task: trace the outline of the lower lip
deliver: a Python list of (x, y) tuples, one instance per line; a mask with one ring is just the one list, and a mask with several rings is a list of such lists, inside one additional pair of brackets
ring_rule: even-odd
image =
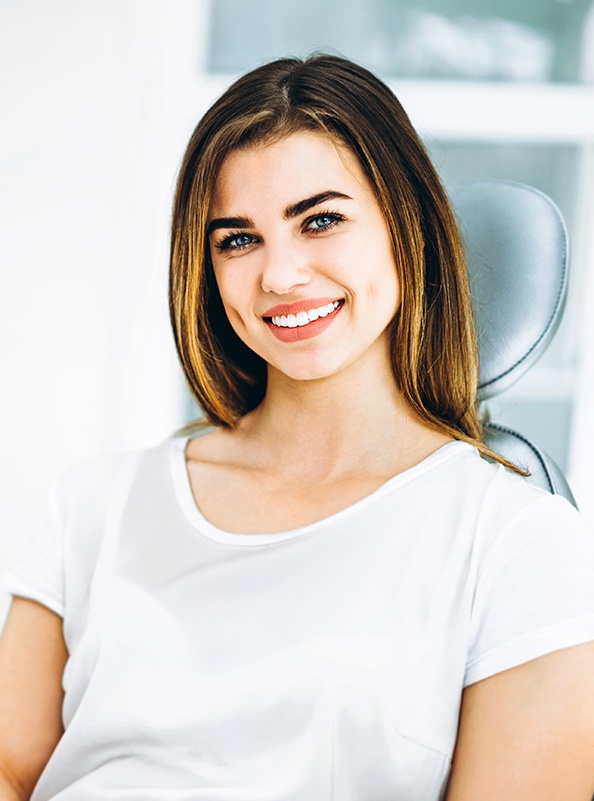
[(329, 327), (342, 309), (344, 304), (341, 304), (336, 310), (325, 317), (320, 317), (316, 320), (304, 326), (298, 326), (293, 328), (277, 326), (270, 322), (265, 321), (274, 336), (279, 340), (283, 342), (294, 342), (309, 339), (319, 335)]

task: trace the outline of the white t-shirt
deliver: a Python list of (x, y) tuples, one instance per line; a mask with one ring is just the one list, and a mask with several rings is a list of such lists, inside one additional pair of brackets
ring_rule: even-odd
[(21, 544), (2, 580), (7, 591), (38, 600), (62, 616), (69, 657), (64, 676), (64, 733), (31, 798), (36, 801), (430, 801), (443, 798), (455, 742), (462, 688), (467, 685), (554, 650), (594, 639), (594, 539), (570, 504), (483, 460), (469, 444), (452, 442), (354, 505), (315, 524), (279, 534), (246, 535), (223, 532), (204, 519), (194, 503), (184, 460), (185, 439), (174, 439), (145, 452), (94, 459), (69, 472), (56, 487), (42, 526)]

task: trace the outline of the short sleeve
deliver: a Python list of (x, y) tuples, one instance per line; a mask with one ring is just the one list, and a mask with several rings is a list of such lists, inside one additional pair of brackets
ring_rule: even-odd
[(37, 601), (63, 617), (64, 609), (63, 526), (60, 519), (56, 491), (53, 489), (44, 507), (33, 514), (27, 526), (17, 533), (16, 540), (5, 569), (0, 577), (0, 589), (9, 595), (20, 596)]
[(585, 524), (580, 514), (563, 498), (544, 493), (514, 517), (493, 543), (478, 572), (471, 617), (469, 646), (464, 687), (468, 685), (556, 650), (594, 640), (594, 535)]

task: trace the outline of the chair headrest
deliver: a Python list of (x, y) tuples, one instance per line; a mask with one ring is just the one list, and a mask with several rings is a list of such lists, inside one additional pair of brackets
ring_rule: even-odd
[(517, 381), (541, 355), (548, 345), (559, 324), (567, 290), (568, 242), (564, 221), (556, 205), (543, 193), (527, 185), (506, 181), (483, 180), (451, 184), (449, 194), (463, 237), (474, 307), (480, 355), (479, 398), (484, 399), (500, 393)]

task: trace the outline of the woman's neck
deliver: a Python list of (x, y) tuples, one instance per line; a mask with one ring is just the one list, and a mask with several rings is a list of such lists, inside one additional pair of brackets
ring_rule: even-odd
[(392, 474), (415, 464), (452, 438), (429, 428), (416, 417), (403, 399), (390, 369), (375, 369), (372, 363), (356, 370), (344, 370), (337, 374), (313, 381), (295, 381), (278, 372), (270, 371), (266, 397), (260, 407), (243, 419), (237, 432), (262, 454), (262, 459), (272, 458), (276, 470), (328, 479), (359, 471)]

